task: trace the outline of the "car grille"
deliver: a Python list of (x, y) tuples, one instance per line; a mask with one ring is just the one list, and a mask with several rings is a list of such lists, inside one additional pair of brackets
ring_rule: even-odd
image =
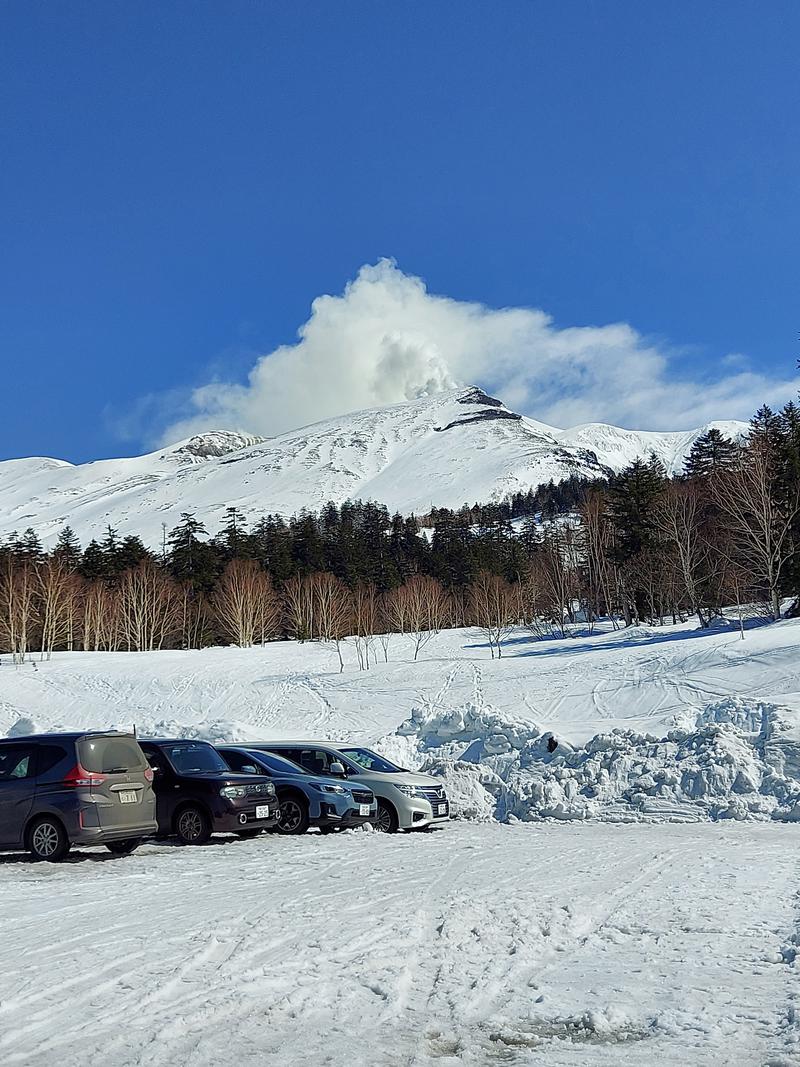
[(274, 794), (274, 787), (272, 784), (264, 783), (246, 785), (247, 796), (262, 795), (270, 795)]
[(360, 790), (353, 790), (352, 794), (355, 802), (361, 804), (372, 804), (374, 800), (373, 792)]
[(444, 788), (440, 787), (422, 787), (419, 791), (425, 798), (432, 803), (446, 802), (447, 798)]

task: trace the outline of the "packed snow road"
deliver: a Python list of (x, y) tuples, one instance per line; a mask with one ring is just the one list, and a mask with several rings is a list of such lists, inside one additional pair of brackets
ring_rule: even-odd
[(767, 824), (555, 825), (454, 824), (430, 834), (392, 837), (361, 831), (333, 837), (220, 839), (201, 849), (150, 844), (122, 861), (98, 852), (75, 853), (63, 866), (36, 865), (19, 856), (0, 856), (0, 1063), (30, 1067), (108, 1062), (120, 1067), (137, 1065), (304, 1064), (398, 1067), (433, 1064), (660, 1065), (783, 1067), (800, 1063), (800, 1030), (794, 1020), (799, 984), (793, 957), (797, 939), (800, 826)]

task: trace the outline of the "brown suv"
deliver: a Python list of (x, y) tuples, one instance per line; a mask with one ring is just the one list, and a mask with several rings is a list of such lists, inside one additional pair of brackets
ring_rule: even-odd
[(64, 858), (72, 845), (104, 845), (115, 854), (131, 853), (142, 839), (156, 833), (155, 798), (152, 786), (153, 774), (134, 736), (122, 733), (49, 733), (0, 741), (0, 850), (28, 849), (37, 859), (54, 861)]

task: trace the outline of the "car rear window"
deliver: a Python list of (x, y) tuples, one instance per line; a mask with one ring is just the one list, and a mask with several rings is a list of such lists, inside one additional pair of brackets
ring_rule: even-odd
[(146, 763), (143, 753), (135, 739), (124, 737), (106, 737), (101, 736), (82, 739), (77, 746), (81, 765), (88, 771), (102, 773), (126, 772), (146, 768)]

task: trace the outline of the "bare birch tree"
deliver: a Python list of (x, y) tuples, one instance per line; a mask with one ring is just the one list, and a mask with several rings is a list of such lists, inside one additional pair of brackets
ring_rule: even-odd
[(234, 559), (227, 566), (211, 598), (211, 609), (222, 631), (233, 644), (243, 648), (252, 646), (257, 641), (263, 644), (278, 632), (280, 624), (280, 603), (270, 576), (254, 560)]
[(176, 583), (151, 561), (145, 560), (135, 568), (127, 570), (121, 577), (118, 590), (120, 627), (122, 639), (129, 651), (151, 651), (159, 649), (178, 631), (181, 599)]
[(41, 642), (41, 658), (49, 660), (54, 650), (60, 645), (71, 647), (74, 641), (74, 632), (81, 582), (79, 577), (59, 556), (51, 556), (36, 567), (36, 578), (39, 607)]
[(448, 609), (447, 596), (440, 582), (429, 576), (415, 575), (398, 588), (392, 591), (391, 602), (391, 612), (394, 619), (402, 623), (402, 631), (410, 637), (414, 655), (416, 661), (420, 651), (441, 629)]
[(781, 581), (785, 570), (795, 551), (792, 535), (795, 520), (800, 512), (800, 484), (795, 483), (785, 489), (779, 488), (775, 457), (768, 443), (756, 439), (741, 449), (739, 466), (733, 471), (719, 473), (710, 480), (712, 496), (720, 512), (721, 519), (730, 537), (733, 555), (750, 568), (764, 586), (773, 619), (781, 617)]
[(36, 590), (37, 586), (34, 568), (29, 562), (16, 560), (9, 554), (3, 564), (3, 569), (0, 575), (0, 639), (11, 653), (14, 663), (23, 662), (30, 648), (30, 643), (37, 617)]
[(710, 625), (711, 611), (704, 606), (702, 590), (703, 579), (708, 575), (711, 559), (711, 548), (705, 528), (705, 510), (702, 497), (695, 483), (670, 482), (657, 501), (654, 511), (654, 524), (656, 529), (673, 549), (691, 612), (697, 614), (700, 626), (706, 628)]
[(497, 652), (497, 658), (501, 658), (503, 641), (513, 629), (514, 615), (514, 595), (508, 583), (502, 578), (483, 570), (471, 584), (468, 591), (468, 605), (470, 621), (479, 628), (488, 641), (492, 658), (495, 659), (495, 648)]

